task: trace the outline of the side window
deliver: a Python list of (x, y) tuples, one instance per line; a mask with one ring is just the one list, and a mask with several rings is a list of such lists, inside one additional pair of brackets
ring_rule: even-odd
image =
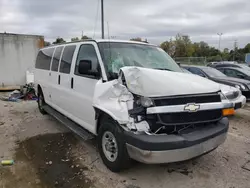
[(202, 71), (201, 71), (197, 68), (192, 67), (188, 69), (190, 70), (189, 71), (193, 73), (194, 74), (204, 77), (206, 77)]
[(225, 69), (224, 72), (227, 76), (232, 77), (237, 77), (237, 72), (235, 70), (229, 69)]
[(64, 46), (59, 46), (61, 47), (57, 47), (55, 53), (54, 54), (51, 70), (54, 71), (58, 71), (59, 62), (60, 60), (61, 54), (63, 47)]
[[(81, 60), (90, 60), (91, 62), (91, 71), (89, 72), (93, 72), (93, 73), (98, 71), (99, 65), (98, 59), (94, 46), (90, 44), (82, 44), (80, 48), (78, 54), (77, 60), (75, 68), (75, 74), (80, 76), (84, 76), (84, 75), (85, 74), (80, 74), (78, 70), (79, 64)], [(86, 74), (85, 76), (88, 75), (89, 77), (89, 74)]]
[(50, 66), (52, 57), (54, 50), (54, 48), (50, 48), (46, 49), (40, 50), (37, 56), (36, 63), (35, 67), (38, 69), (50, 70)]
[(70, 73), (70, 71), (73, 55), (76, 47), (75, 45), (71, 45), (69, 46), (65, 46), (62, 57), (60, 65), (60, 72), (68, 74)]
[(216, 69), (225, 74), (225, 69), (221, 68), (220, 69)]

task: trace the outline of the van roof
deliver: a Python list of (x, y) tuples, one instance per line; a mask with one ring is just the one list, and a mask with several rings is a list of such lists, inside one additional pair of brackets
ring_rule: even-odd
[(83, 40), (71, 42), (67, 42), (58, 44), (53, 44), (49, 46), (42, 48), (43, 49), (57, 46), (71, 44), (79, 43), (90, 42), (94, 42), (98, 43), (105, 42), (111, 42), (124, 43), (139, 44), (147, 45), (152, 46), (158, 46), (156, 45), (147, 43), (136, 41), (127, 40), (123, 40), (107, 39), (85, 39)]

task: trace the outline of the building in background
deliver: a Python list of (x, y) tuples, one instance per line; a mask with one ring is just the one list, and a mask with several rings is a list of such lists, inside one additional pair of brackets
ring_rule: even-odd
[(21, 86), (26, 84), (26, 71), (34, 72), (33, 71), (35, 65), (35, 61), (38, 50), (44, 46), (44, 36), (32, 35), (15, 34), (9, 33), (0, 33), (0, 90), (15, 89)]

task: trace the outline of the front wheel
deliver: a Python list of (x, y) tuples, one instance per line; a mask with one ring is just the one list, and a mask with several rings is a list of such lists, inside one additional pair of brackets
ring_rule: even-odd
[(38, 104), (39, 111), (43, 114), (47, 114), (48, 113), (44, 110), (44, 106), (47, 104), (45, 102), (43, 93), (41, 89), (39, 89), (38, 92), (38, 102), (37, 100)]
[(103, 162), (107, 167), (109, 169), (114, 172), (118, 172), (129, 167), (130, 163), (130, 158), (128, 155), (126, 146), (125, 142), (123, 138), (123, 131), (121, 127), (110, 118), (109, 117), (105, 117), (101, 119), (101, 126), (98, 132), (98, 136), (97, 139), (99, 152)]

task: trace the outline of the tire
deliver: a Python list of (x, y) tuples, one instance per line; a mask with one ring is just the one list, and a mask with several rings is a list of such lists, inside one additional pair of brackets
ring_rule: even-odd
[(38, 99), (37, 103), (38, 101), (38, 106), (40, 113), (44, 115), (48, 113), (44, 110), (43, 106), (44, 107), (46, 104), (46, 102), (45, 102), (43, 93), (41, 89), (39, 87), (38, 92)]
[[(101, 124), (98, 133), (97, 141), (98, 147), (99, 152), (103, 162), (106, 166), (107, 168), (113, 172), (119, 172), (130, 167), (130, 164), (131, 160), (127, 152), (126, 144), (124, 139), (123, 132), (122, 128), (115, 121), (109, 117), (106, 116), (101, 119)], [(111, 150), (111, 152), (107, 152), (107, 148)], [(111, 142), (110, 144), (110, 140), (112, 140)], [(111, 146), (111, 148), (108, 147)], [(113, 137), (114, 139), (111, 138)], [(113, 148), (115, 147), (116, 149)], [(113, 158), (112, 156), (113, 153)]]

